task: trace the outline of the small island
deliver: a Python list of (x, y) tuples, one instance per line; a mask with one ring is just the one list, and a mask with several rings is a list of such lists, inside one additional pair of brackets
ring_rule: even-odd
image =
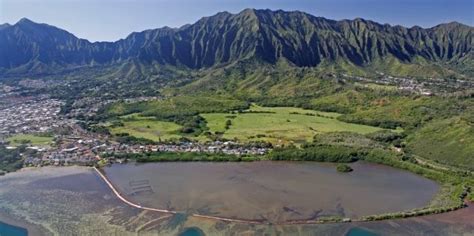
[(352, 172), (353, 170), (349, 165), (345, 164), (338, 164), (336, 167), (337, 171), (340, 172)]

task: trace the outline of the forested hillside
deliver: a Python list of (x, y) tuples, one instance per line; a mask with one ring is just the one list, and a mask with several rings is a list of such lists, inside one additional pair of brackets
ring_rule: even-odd
[[(348, 71), (358, 68), (386, 71), (395, 74), (405, 74), (419, 70), (430, 73), (425, 76), (457, 75), (472, 75), (473, 51), (473, 27), (454, 22), (440, 25), (431, 28), (392, 26), (362, 19), (336, 21), (310, 15), (306, 13), (297, 11), (291, 12), (247, 9), (237, 14), (222, 12), (212, 16), (203, 18), (193, 24), (174, 29), (165, 27), (131, 34), (124, 39), (113, 42), (91, 42), (76, 37), (67, 31), (45, 24), (39, 24), (24, 18), (13, 25), (3, 25), (0, 29), (0, 72), (5, 75), (18, 74), (48, 74), (75, 68), (122, 64), (133, 62), (146, 67), (154, 64), (175, 66), (193, 69), (212, 68), (250, 59), (274, 65), (279, 61), (284, 61), (298, 67), (315, 67), (333, 64)], [(150, 74), (143, 73), (144, 78)]]

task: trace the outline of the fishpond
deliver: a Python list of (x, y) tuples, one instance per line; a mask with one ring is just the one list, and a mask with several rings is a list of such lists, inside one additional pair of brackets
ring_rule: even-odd
[(427, 206), (439, 190), (439, 186), (435, 182), (409, 172), (381, 165), (359, 162), (350, 165), (355, 170), (350, 173), (341, 173), (336, 170), (335, 164), (329, 163), (301, 162), (283, 162), (261, 161), (262, 162), (230, 163), (183, 162), (172, 163), (120, 164), (105, 168), (105, 174), (122, 195), (130, 201), (142, 206), (221, 217), (276, 223), (286, 223), (298, 220), (311, 220), (333, 216), (348, 218), (359, 218), (363, 216), (408, 210)]
[[(474, 235), (474, 206), (447, 213), (402, 219), (367, 222), (362, 222), (298, 225), (277, 225), (236, 223), (198, 218), (185, 214), (163, 214), (132, 207), (119, 200), (109, 187), (94, 169), (85, 167), (44, 167), (38, 168), (26, 169), (0, 177), (0, 221), (9, 224), (0, 232), (7, 235), (18, 234), (24, 235), (27, 228), (28, 235), (101, 235), (144, 236), (173, 235), (336, 235)], [(279, 185), (266, 179), (256, 180), (257, 176), (264, 176), (270, 173), (279, 180), (298, 175), (306, 176), (306, 186), (322, 187), (318, 182), (340, 183), (339, 178), (360, 180), (346, 180), (345, 188), (356, 189), (355, 185), (364, 186), (362, 179), (369, 179), (371, 175), (376, 177), (367, 183), (377, 184), (378, 187), (361, 187), (367, 191), (378, 190), (359, 199), (353, 197), (354, 201), (365, 206), (372, 204), (384, 205), (378, 202), (371, 202), (376, 194), (384, 194), (378, 183), (382, 179), (392, 179), (396, 183), (403, 180), (406, 185), (404, 189), (390, 183), (386, 185), (398, 189), (402, 193), (408, 191), (415, 195), (424, 186), (411, 183), (407, 178), (426, 184), (431, 182), (411, 174), (382, 166), (363, 163), (351, 164), (355, 171), (349, 174), (335, 172), (335, 165), (311, 163), (280, 163), (273, 163), (173, 163), (138, 165), (119, 165), (108, 168), (107, 172), (112, 175), (117, 171), (127, 172), (134, 169), (135, 176), (129, 176), (137, 192), (126, 197), (147, 196), (144, 191), (139, 192), (136, 185), (151, 189), (148, 194), (149, 198), (164, 190), (156, 188), (156, 179), (149, 179), (148, 188), (143, 176), (159, 177), (166, 170), (181, 170), (170, 174), (176, 179), (189, 178), (189, 172), (195, 175), (214, 166), (229, 174), (223, 173), (215, 177), (243, 175), (244, 171), (253, 173), (251, 178), (245, 178), (238, 180), (222, 180), (221, 191), (206, 193), (201, 196), (202, 190), (194, 190), (199, 197), (195, 199), (189, 199), (189, 205), (179, 207), (183, 209), (190, 209), (207, 195), (220, 196), (221, 192), (232, 191), (247, 200), (242, 202), (242, 210), (233, 212), (240, 213), (253, 208), (267, 212), (262, 206), (256, 205), (250, 206), (251, 201), (245, 195), (258, 196), (255, 192), (267, 192), (272, 190), (255, 188), (245, 193), (234, 185), (228, 185), (229, 181), (240, 183), (252, 180), (248, 185), (258, 186), (261, 180), (272, 184), (272, 189), (287, 188), (289, 193), (303, 187), (302, 183), (296, 182), (294, 187), (284, 181)], [(298, 203), (296, 199), (286, 198), (279, 203), (274, 200), (271, 204), (258, 199), (259, 204), (299, 206), (309, 203)], [(216, 207), (210, 205), (208, 211), (219, 209), (225, 204), (238, 205), (237, 196), (229, 199), (230, 203), (221, 203), (220, 198), (216, 200)], [(194, 183), (209, 181), (211, 176), (201, 179), (187, 179)], [(312, 208), (324, 206), (317, 200), (321, 197), (315, 196)], [(351, 203), (346, 200), (339, 205), (346, 212)], [(310, 176), (308, 172), (318, 172), (322, 176), (333, 179), (316, 179), (315, 173)], [(280, 168), (273, 172), (265, 168), (264, 164), (273, 165)], [(400, 209), (414, 206), (412, 201), (403, 202)], [(350, 198), (350, 193), (343, 191), (344, 199)], [(188, 189), (180, 190), (183, 194), (189, 191), (189, 185), (183, 185)], [(335, 191), (333, 186), (319, 191)], [(178, 204), (172, 199), (168, 199), (170, 204)], [(174, 188), (178, 188), (181, 180), (176, 182)], [(212, 173), (201, 173), (201, 177)], [(285, 196), (277, 191), (273, 192), (278, 195)], [(431, 191), (435, 192), (437, 186), (435, 185)], [(424, 201), (428, 201), (431, 196), (427, 196)], [(170, 187), (170, 191), (179, 192)], [(298, 190), (313, 192), (314, 190)], [(235, 175), (236, 170), (242, 171)], [(142, 176), (137, 172), (142, 170)], [(415, 197), (414, 201), (423, 194)], [(16, 226), (24, 228), (19, 230)]]

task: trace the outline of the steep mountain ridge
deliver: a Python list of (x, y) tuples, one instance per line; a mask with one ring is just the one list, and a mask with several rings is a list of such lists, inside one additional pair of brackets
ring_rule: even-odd
[(222, 12), (212, 16), (202, 18), (195, 23), (178, 28), (162, 28), (133, 33), (124, 39), (113, 42), (91, 42), (76, 37), (70, 33), (50, 25), (35, 23), (27, 19), (23, 19), (13, 25), (0, 25), (0, 74), (28, 74), (51, 73), (72, 68), (120, 64), (132, 60), (148, 65), (155, 64), (175, 66), (191, 69), (210, 68), (248, 59), (255, 59), (271, 65), (283, 60), (297, 67), (315, 67), (325, 63), (346, 63), (359, 67), (375, 66), (386, 63), (387, 59), (402, 63), (436, 64), (470, 76), (473, 70), (470, 66), (474, 62), (473, 43), (473, 27), (454, 22), (440, 25), (431, 28), (392, 26), (362, 19), (334, 21), (297, 11), (292, 12), (264, 10), (246, 9), (237, 14)]

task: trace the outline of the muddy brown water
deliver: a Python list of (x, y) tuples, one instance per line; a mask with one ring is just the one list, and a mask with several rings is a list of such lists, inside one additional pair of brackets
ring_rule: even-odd
[[(464, 235), (474, 235), (474, 205), (457, 211), (434, 215), (384, 221), (305, 225), (264, 225), (238, 224), (212, 220), (207, 220), (179, 215), (160, 220), (165, 215), (136, 209), (128, 206), (118, 199), (107, 185), (93, 169), (77, 167), (40, 168), (30, 169), (9, 174), (0, 178), (0, 221), (13, 225), (27, 228), (30, 235), (58, 235), (174, 235), (182, 233), (202, 232), (206, 235), (322, 235), (344, 235), (357, 233), (361, 235), (412, 235)], [(375, 168), (386, 174), (384, 166), (373, 166), (364, 164), (363, 168)], [(328, 171), (332, 169), (333, 165), (327, 165)]]
[(274, 223), (305, 219), (316, 219), (320, 217), (333, 216), (356, 218), (368, 215), (402, 211), (426, 206), (439, 190), (439, 185), (435, 182), (409, 172), (381, 165), (359, 162), (351, 164), (354, 171), (350, 173), (337, 172), (334, 164), (309, 162), (281, 162), (264, 161), (245, 163), (207, 163), (203, 162), (181, 163), (171, 163), (121, 164), (105, 168), (105, 173), (111, 181), (126, 198), (143, 206), (223, 217), (242, 219), (270, 221)]

